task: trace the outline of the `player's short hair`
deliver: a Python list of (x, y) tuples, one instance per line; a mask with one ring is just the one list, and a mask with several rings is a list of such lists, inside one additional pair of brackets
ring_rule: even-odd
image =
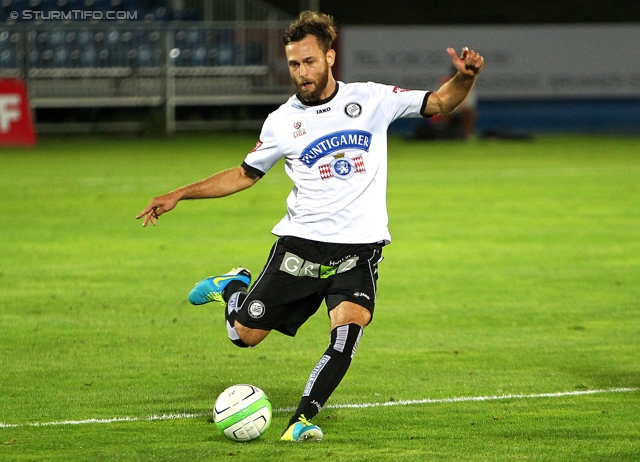
[(285, 46), (292, 42), (298, 42), (304, 39), (307, 35), (311, 35), (315, 37), (321, 49), (326, 53), (331, 47), (337, 36), (335, 21), (333, 17), (319, 12), (304, 11), (299, 14), (297, 19), (287, 28), (284, 34), (283, 39)]

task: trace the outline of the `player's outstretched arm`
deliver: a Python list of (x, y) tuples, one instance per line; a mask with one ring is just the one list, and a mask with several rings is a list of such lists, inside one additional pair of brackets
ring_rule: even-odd
[(459, 57), (453, 48), (447, 48), (447, 53), (451, 56), (453, 64), (458, 72), (448, 81), (443, 84), (438, 90), (429, 96), (424, 113), (425, 115), (442, 114), (446, 114), (452, 112), (466, 97), (472, 88), (478, 75), (484, 66), (484, 59), (479, 53), (464, 47)]
[(155, 226), (160, 215), (173, 209), (180, 200), (212, 198), (216, 198), (226, 196), (248, 188), (257, 182), (260, 177), (246, 171), (241, 165), (215, 174), (205, 179), (182, 187), (160, 196), (153, 198), (149, 205), (139, 214), (136, 216), (136, 220), (144, 217), (143, 228), (150, 222)]

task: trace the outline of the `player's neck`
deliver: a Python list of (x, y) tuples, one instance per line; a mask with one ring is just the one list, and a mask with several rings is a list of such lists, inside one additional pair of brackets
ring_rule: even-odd
[(297, 95), (298, 99), (307, 106), (316, 106), (324, 104), (330, 101), (334, 98), (337, 93), (339, 88), (338, 84), (331, 75), (328, 82), (319, 99), (315, 101), (307, 101), (301, 98), (299, 92)]
[(337, 88), (337, 83), (336, 81), (330, 73), (329, 79), (327, 85), (324, 90), (320, 96), (320, 101), (324, 101), (332, 97), (333, 97), (336, 92)]

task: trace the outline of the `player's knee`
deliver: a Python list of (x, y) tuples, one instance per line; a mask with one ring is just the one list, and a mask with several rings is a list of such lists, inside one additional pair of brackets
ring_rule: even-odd
[(242, 340), (238, 338), (234, 339), (230, 338), (230, 340), (232, 343), (240, 348), (249, 348), (252, 346), (245, 344)]
[(352, 324), (356, 324), (362, 327), (368, 325), (372, 318), (372, 315), (370, 311), (364, 307), (355, 303), (344, 301), (331, 310), (329, 314), (331, 321), (331, 325), (332, 329), (341, 325)]
[(266, 330), (256, 329), (246, 327), (236, 321), (235, 325), (235, 329), (239, 337), (242, 342), (249, 347), (255, 346), (261, 342), (268, 335), (270, 331)]
[(235, 345), (241, 348), (249, 348), (250, 346), (242, 340), (240, 336), (236, 330), (235, 326), (230, 324), (229, 320), (227, 320), (226, 325), (229, 340)]

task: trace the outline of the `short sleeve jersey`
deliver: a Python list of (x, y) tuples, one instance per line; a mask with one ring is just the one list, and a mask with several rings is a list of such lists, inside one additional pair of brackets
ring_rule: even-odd
[(259, 140), (254, 150), (246, 156), (243, 166), (248, 170), (263, 176), (280, 158), (285, 158), (285, 170), (295, 185), (287, 199), (287, 214), (271, 231), (278, 236), (294, 236), (324, 242), (351, 244), (382, 242), (387, 243), (391, 241), (386, 203), (387, 169), (387, 130), (390, 123), (400, 117), (420, 115), (429, 93), (424, 91), (409, 91), (396, 87), (369, 82), (345, 84), (339, 81), (337, 92), (329, 99), (313, 106), (304, 105), (295, 95), (266, 118)]

